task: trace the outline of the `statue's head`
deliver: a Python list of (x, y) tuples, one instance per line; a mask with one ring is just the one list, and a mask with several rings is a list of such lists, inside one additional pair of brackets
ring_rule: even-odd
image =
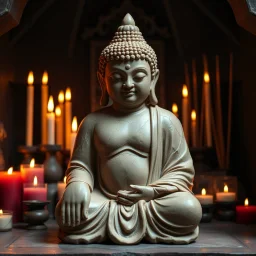
[(158, 103), (155, 93), (155, 86), (159, 76), (159, 71), (157, 68), (157, 58), (154, 51), (146, 42), (130, 14), (127, 14), (123, 20), (122, 24), (119, 28), (110, 44), (102, 51), (99, 61), (99, 66), (97, 74), (102, 91), (101, 102), (99, 103), (103, 106), (108, 104), (109, 96), (113, 102), (126, 107), (135, 107), (145, 102), (154, 106)]

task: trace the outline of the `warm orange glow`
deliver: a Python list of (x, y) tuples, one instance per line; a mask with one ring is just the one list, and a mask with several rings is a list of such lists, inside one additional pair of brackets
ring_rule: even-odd
[(30, 86), (31, 85), (34, 83), (34, 76), (32, 71), (30, 71), (28, 75), (27, 82)]
[(65, 175), (63, 182), (64, 180), (65, 185), (66, 183), (66, 181), (67, 177)]
[(247, 197), (244, 202), (244, 205), (247, 206), (249, 205), (249, 201)]
[(62, 104), (64, 101), (64, 92), (62, 89), (59, 93), (58, 98), (58, 102)]
[(71, 99), (71, 91), (69, 87), (66, 89), (65, 95), (65, 99), (66, 101), (70, 101)]
[(61, 109), (58, 105), (55, 110), (55, 113), (57, 117), (61, 116)]
[(53, 97), (51, 96), (49, 97), (48, 106), (48, 112), (53, 112), (54, 108), (54, 104)]
[(210, 78), (208, 73), (206, 71), (204, 74), (204, 81), (205, 83), (209, 83), (210, 82)]
[(37, 176), (35, 176), (34, 179), (33, 183), (35, 187), (36, 186), (38, 185), (38, 183)]
[(183, 87), (182, 92), (183, 97), (188, 97), (188, 90), (186, 85), (184, 83)]
[(0, 215), (4, 214), (3, 213), (3, 210), (1, 208), (0, 210)]
[(178, 112), (178, 107), (176, 103), (173, 103), (172, 108), (172, 112), (175, 114), (179, 113)]
[(30, 162), (30, 168), (34, 168), (35, 164), (35, 159), (33, 157), (32, 160)]
[(191, 116), (192, 121), (196, 121), (196, 112), (197, 111), (193, 110), (192, 109)]
[(77, 118), (75, 115), (72, 121), (72, 131), (73, 133), (77, 132)]
[(206, 195), (206, 189), (204, 187), (201, 192), (202, 195)]
[(227, 193), (228, 191), (228, 186), (226, 184), (224, 187), (224, 192)]
[(13, 167), (10, 167), (7, 171), (8, 175), (11, 175), (13, 172)]
[(42, 83), (43, 85), (47, 85), (48, 81), (48, 75), (47, 71), (44, 71), (42, 79)]

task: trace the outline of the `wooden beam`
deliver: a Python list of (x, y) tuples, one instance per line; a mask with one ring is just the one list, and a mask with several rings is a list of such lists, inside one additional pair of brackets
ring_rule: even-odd
[(209, 9), (205, 7), (201, 0), (192, 0), (197, 7), (201, 10), (202, 13), (212, 20), (215, 24), (216, 25), (237, 45), (241, 45), (240, 44), (237, 38), (233, 35), (232, 31), (227, 28)]

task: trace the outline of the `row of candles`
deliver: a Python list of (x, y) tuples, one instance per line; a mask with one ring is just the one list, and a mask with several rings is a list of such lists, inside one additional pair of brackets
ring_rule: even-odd
[[(44, 169), (43, 165), (36, 164), (33, 158), (29, 164), (25, 164), (20, 166), (20, 171), (13, 171), (12, 167), (5, 171), (0, 172), (0, 194), (2, 195), (0, 198), (0, 231), (5, 231), (9, 230), (12, 226), (12, 222), (17, 222), (21, 221), (22, 214), (23, 210), (22, 205), (22, 201), (31, 200), (47, 201), (47, 184), (44, 183)], [(64, 192), (66, 184), (66, 180), (65, 177), (63, 182), (58, 182), (58, 200)]]
[[(56, 144), (60, 145), (67, 150), (72, 150), (75, 139), (77, 130), (77, 119), (75, 115), (72, 122), (72, 111), (71, 92), (70, 88), (67, 88), (64, 95), (64, 91), (60, 91), (58, 97), (58, 101), (59, 105), (54, 109), (54, 104), (53, 97), (48, 95), (48, 73), (45, 71), (42, 78), (41, 95), (41, 137), (41, 144)], [(33, 146), (33, 129), (34, 107), (34, 76), (32, 71), (30, 71), (28, 76), (27, 83), (28, 83), (27, 90), (27, 110), (26, 114), (27, 118), (26, 123), (26, 146)]]

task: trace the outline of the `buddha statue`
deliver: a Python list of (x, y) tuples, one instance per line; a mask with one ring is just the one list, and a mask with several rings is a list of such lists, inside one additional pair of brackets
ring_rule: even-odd
[[(102, 52), (99, 60), (98, 79), (102, 90), (101, 105), (105, 107), (86, 116), (80, 124), (73, 152), (66, 172), (67, 182), (65, 192), (56, 207), (56, 219), (60, 228), (59, 237), (63, 242), (76, 244), (83, 243), (100, 243), (110, 239), (113, 243), (130, 245), (139, 243), (142, 239), (152, 243), (187, 244), (196, 240), (199, 233), (198, 225), (201, 219), (202, 213), (201, 205), (191, 191), (194, 174), (193, 162), (186, 142), (181, 124), (174, 114), (156, 105), (158, 101), (155, 92), (155, 86), (159, 76), (156, 53), (146, 42), (130, 14), (126, 14), (111, 43)], [(108, 105), (110, 97), (112, 104)]]

